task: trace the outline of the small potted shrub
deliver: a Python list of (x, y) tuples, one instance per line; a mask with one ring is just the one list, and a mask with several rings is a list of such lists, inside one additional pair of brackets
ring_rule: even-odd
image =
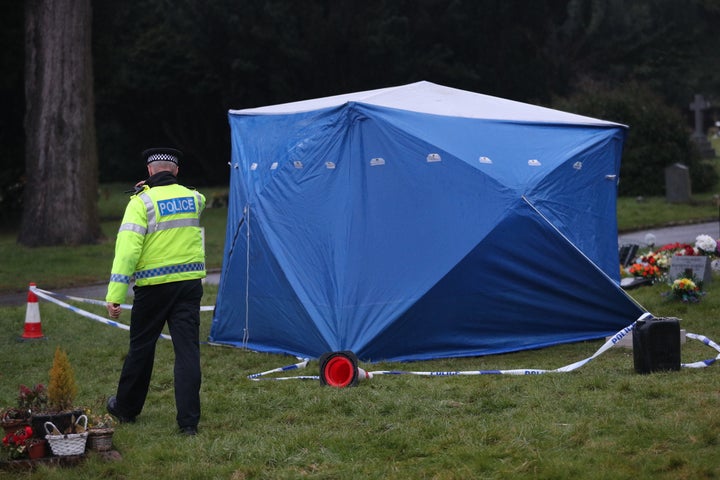
[(70, 411), (77, 393), (77, 387), (74, 372), (66, 352), (57, 346), (52, 367), (49, 373), (50, 380), (48, 388), (48, 404), (51, 411), (59, 412)]
[(49, 372), (49, 382), (47, 390), (47, 409), (43, 411), (33, 412), (32, 419), (32, 426), (36, 436), (43, 437), (45, 433), (45, 422), (52, 422), (61, 433), (75, 433), (76, 421), (83, 413), (82, 409), (77, 409), (73, 406), (77, 390), (74, 372), (66, 352), (58, 346), (55, 352), (52, 368)]

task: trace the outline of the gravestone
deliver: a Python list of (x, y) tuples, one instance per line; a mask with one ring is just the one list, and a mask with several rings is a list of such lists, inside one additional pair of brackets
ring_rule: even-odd
[(689, 170), (687, 165), (676, 163), (665, 168), (664, 172), (665, 176), (665, 185), (666, 201), (670, 203), (688, 203), (691, 199), (691, 184)]
[(681, 277), (687, 277), (688, 273), (698, 281), (702, 281), (705, 287), (712, 281), (712, 273), (710, 257), (702, 255), (703, 256), (673, 256), (670, 262), (670, 266), (668, 274), (670, 280), (673, 281)]
[(628, 267), (634, 260), (640, 245), (634, 244), (624, 244), (619, 247), (619, 256), (620, 264), (624, 267)]
[(690, 103), (689, 107), (694, 113), (695, 130), (691, 136), (692, 141), (696, 144), (703, 158), (715, 158), (716, 154), (704, 131), (703, 124), (703, 111), (710, 108), (710, 104), (702, 95), (696, 94), (692, 103)]

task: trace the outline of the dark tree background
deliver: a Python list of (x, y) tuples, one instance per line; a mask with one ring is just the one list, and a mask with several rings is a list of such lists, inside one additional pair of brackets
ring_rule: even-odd
[[(186, 151), (183, 169), (184, 181), (196, 185), (226, 183), (229, 154), (228, 109), (238, 109), (403, 84), (421, 80), (545, 106), (565, 105), (592, 115), (603, 98), (616, 98), (624, 92), (641, 92), (657, 112), (669, 112), (690, 134), (692, 115), (687, 106), (697, 92), (720, 104), (720, 34), (720, 4), (714, 0), (531, 0), (307, 0), (128, 0), (121, 2), (93, 2), (93, 51), (100, 181), (135, 181), (145, 173), (137, 155), (145, 147), (172, 144)], [(12, 193), (24, 183), (16, 167), (23, 162), (22, 104), (16, 97), (22, 94), (21, 58), (22, 2), (3, 2), (1, 20), (3, 78), (0, 83), (5, 106), (0, 134), (0, 165), (3, 171), (0, 212), (17, 197)], [(651, 121), (650, 115), (625, 116), (628, 109), (612, 108), (604, 118), (630, 125), (629, 139), (642, 130), (633, 123)], [(653, 137), (661, 146), (676, 137), (676, 130), (659, 126)], [(633, 102), (632, 109), (644, 108), (642, 102)], [(633, 185), (627, 178), (620, 185)]]

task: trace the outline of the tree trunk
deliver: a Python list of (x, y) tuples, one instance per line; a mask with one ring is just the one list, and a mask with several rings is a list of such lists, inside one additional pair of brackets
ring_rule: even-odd
[(94, 119), (94, 103), (91, 46), (91, 0), (26, 0), (25, 20), (26, 150), (26, 181), (22, 222), (18, 242), (29, 246), (95, 243), (101, 235), (97, 210), (98, 176), (97, 153)]

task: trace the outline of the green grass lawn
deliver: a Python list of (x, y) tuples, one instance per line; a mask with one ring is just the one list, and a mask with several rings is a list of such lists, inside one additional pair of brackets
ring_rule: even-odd
[[(17, 232), (0, 232), (0, 256), (3, 260), (0, 270), (0, 293), (21, 292), (27, 290), (28, 284), (32, 281), (42, 288), (53, 290), (58, 288), (105, 282), (108, 280), (113, 258), (115, 237), (129, 196), (123, 192), (129, 187), (123, 184), (102, 185), (99, 206), (102, 232), (105, 238), (98, 244), (73, 247), (41, 247), (31, 248), (20, 245), (16, 242)], [(219, 269), (222, 263), (227, 212), (226, 208), (206, 208), (201, 217), (201, 225), (205, 230), (206, 262), (208, 269)], [(222, 192), (221, 188), (201, 189), (209, 201), (215, 193)]]
[[(198, 438), (181, 438), (175, 432), (171, 343), (160, 339), (147, 405), (136, 424), (117, 426), (113, 443), (123, 460), (110, 462), (91, 454), (81, 465), (71, 468), (39, 466), (31, 478), (198, 479), (459, 479), (478, 478), (501, 479), (634, 479), (717, 478), (720, 473), (717, 453), (720, 442), (720, 418), (716, 412), (720, 393), (720, 366), (646, 375), (635, 374), (630, 349), (614, 348), (572, 373), (531, 376), (486, 375), (441, 377), (377, 376), (345, 390), (323, 387), (313, 380), (249, 381), (247, 375), (297, 362), (292, 357), (207, 345), (202, 346), (203, 385), (202, 390), (203, 415)], [(0, 308), (0, 405), (13, 405), (19, 384), (46, 383), (56, 345), (69, 352), (79, 389), (76, 404), (102, 412), (105, 398), (114, 391), (127, 347), (127, 332), (86, 318), (47, 302), (40, 303), (44, 340), (28, 343), (18, 342), (25, 316), (25, 307)], [(591, 356), (603, 342), (593, 341), (481, 358), (450, 359), (404, 364), (393, 363), (361, 364), (367, 371), (390, 369), (440, 371), (530, 368), (553, 369)], [(720, 341), (720, 280), (715, 280), (700, 304), (687, 305), (670, 301), (660, 295), (668, 287), (661, 285), (633, 290), (634, 297), (657, 316), (679, 316), (683, 328)], [(687, 341), (682, 350), (683, 363), (712, 358), (718, 353), (696, 341)], [(303, 370), (286, 372), (286, 376), (319, 374), (317, 361)], [(0, 470), (0, 478), (30, 478), (29, 474)], [(203, 304), (213, 304), (216, 289), (208, 286)], [(210, 315), (203, 312), (203, 337), (210, 331)], [(102, 307), (81, 307), (102, 315)]]

